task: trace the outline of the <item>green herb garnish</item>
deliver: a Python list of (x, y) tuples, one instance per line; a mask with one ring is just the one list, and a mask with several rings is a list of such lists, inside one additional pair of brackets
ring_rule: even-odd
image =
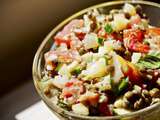
[(104, 42), (103, 38), (98, 38), (98, 43), (99, 45), (103, 45), (103, 40)]
[(113, 32), (113, 30), (111, 25), (107, 24), (104, 29), (105, 29), (105, 31), (109, 34)]

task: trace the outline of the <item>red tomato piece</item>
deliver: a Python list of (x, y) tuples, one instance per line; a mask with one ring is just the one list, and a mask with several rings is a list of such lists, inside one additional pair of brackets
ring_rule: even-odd
[(123, 37), (118, 33), (113, 33), (111, 34), (114, 39), (116, 40), (123, 41)]
[(125, 64), (123, 64), (122, 68), (123, 74), (127, 77), (129, 77), (129, 81), (133, 84), (141, 85), (143, 81), (142, 81), (140, 72), (137, 70), (137, 69), (132, 63), (128, 62)]
[(99, 29), (97, 34), (99, 38), (107, 38), (108, 36), (108, 35), (103, 28), (101, 28)]
[(147, 45), (137, 42), (138, 43), (136, 43), (131, 47), (130, 48), (131, 50), (135, 52), (148, 53), (150, 49), (151, 48)]
[(144, 34), (143, 31), (136, 29), (138, 30), (129, 29), (128, 30), (124, 30), (124, 35), (123, 33), (124, 40), (128, 40), (130, 42), (127, 42), (127, 45), (126, 45), (130, 51), (136, 52), (147, 53), (149, 50), (150, 49), (149, 46), (142, 43), (144, 38)]
[(152, 35), (160, 35), (160, 28), (148, 28), (146, 32), (147, 34)]
[(57, 34), (54, 38), (55, 43), (58, 45), (62, 44), (63, 43), (67, 45), (69, 48), (70, 46), (71, 39), (69, 38), (70, 37), (64, 38), (72, 32), (72, 28), (73, 29), (77, 27), (79, 28), (83, 26), (84, 22), (82, 19), (76, 19), (74, 20), (73, 20), (65, 26), (61, 32), (57, 33)]
[(130, 40), (131, 41), (135, 41), (135, 42), (139, 41), (139, 42), (143, 41), (144, 35), (144, 34), (141, 30), (137, 29), (138, 30), (131, 29), (127, 29), (129, 30), (124, 30), (124, 35), (123, 33), (124, 40), (126, 38)]
[(76, 35), (79, 39), (79, 40), (83, 40), (86, 34), (86, 33), (81, 32), (77, 32)]
[(113, 114), (108, 105), (107, 102), (102, 102), (104, 103), (100, 103), (98, 110), (99, 110), (100, 115), (105, 116), (112, 116)]
[(59, 46), (59, 45), (64, 44), (68, 45), (66, 46), (69, 47), (70, 47), (71, 40), (69, 39), (66, 40), (66, 39), (58, 37), (55, 37), (54, 42), (55, 40), (55, 44)]
[(78, 80), (72, 80), (68, 82), (65, 84), (65, 87), (62, 91), (62, 97), (63, 97), (67, 98), (72, 96), (75, 95), (79, 95), (83, 93), (84, 91), (84, 89), (83, 82)]

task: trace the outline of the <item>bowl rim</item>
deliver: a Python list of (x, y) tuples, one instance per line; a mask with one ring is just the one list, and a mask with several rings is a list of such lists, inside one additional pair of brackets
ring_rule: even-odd
[(139, 0), (137, 1), (121, 0), (119, 1), (114, 1), (106, 2), (95, 5), (92, 6), (82, 10), (72, 15), (64, 20), (51, 30), (47, 36), (44, 39), (40, 45), (36, 53), (33, 61), (32, 70), (32, 74), (34, 83), (36, 90), (41, 97), (44, 102), (53, 112), (58, 113), (62, 115), (64, 114), (70, 116), (70, 117), (74, 117), (80, 119), (93, 120), (97, 120), (104, 119), (102, 120), (113, 119), (118, 119), (122, 118), (127, 117), (137, 116), (146, 112), (160, 107), (160, 103), (157, 103), (153, 105), (147, 107), (133, 112), (121, 115), (111, 116), (87, 116), (76, 114), (72, 112), (65, 110), (52, 103), (51, 102), (48, 98), (45, 97), (40, 89), (38, 85), (38, 80), (40, 80), (41, 79), (40, 74), (42, 73), (39, 73), (39, 69), (38, 65), (40, 64), (39, 58), (41, 54), (42, 49), (43, 49), (48, 41), (52, 36), (54, 34), (60, 30), (62, 28), (70, 21), (75, 18), (81, 15), (82, 15), (88, 11), (92, 9), (98, 8), (105, 7), (113, 5), (123, 4), (126, 3), (137, 4), (150, 5), (154, 7), (160, 8), (160, 4), (154, 2)]

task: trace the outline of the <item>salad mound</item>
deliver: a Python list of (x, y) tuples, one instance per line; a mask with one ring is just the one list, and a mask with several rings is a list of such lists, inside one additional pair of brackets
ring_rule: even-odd
[(82, 19), (75, 19), (71, 21), (60, 31), (53, 37), (53, 47), (44, 55), (45, 63), (43, 75), (43, 79), (39, 82), (44, 93), (52, 102), (60, 107), (77, 114), (89, 116), (112, 116), (125, 114), (136, 111), (154, 104), (160, 102), (160, 28), (149, 25), (149, 20), (143, 12), (141, 6), (136, 6), (126, 3), (122, 9), (114, 9), (109, 12), (109, 14), (102, 14), (96, 9), (90, 11), (84, 15)]

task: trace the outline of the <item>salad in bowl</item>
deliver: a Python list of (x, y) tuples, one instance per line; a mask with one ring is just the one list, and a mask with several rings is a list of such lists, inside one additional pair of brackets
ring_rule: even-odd
[(149, 23), (149, 19), (143, 11), (141, 5), (133, 5), (129, 3), (125, 3), (121, 8), (109, 10), (109, 13), (101, 13), (101, 11), (97, 9), (92, 9), (90, 10), (80, 18), (73, 19), (54, 35), (52, 36), (53, 44), (50, 50), (44, 53), (44, 68), (42, 72), (42, 79), (39, 80), (41, 89), (44, 96), (57, 106), (65, 110), (78, 115), (87, 116), (113, 116), (129, 114), (143, 109), (150, 106), (160, 103), (160, 28), (153, 26)]

